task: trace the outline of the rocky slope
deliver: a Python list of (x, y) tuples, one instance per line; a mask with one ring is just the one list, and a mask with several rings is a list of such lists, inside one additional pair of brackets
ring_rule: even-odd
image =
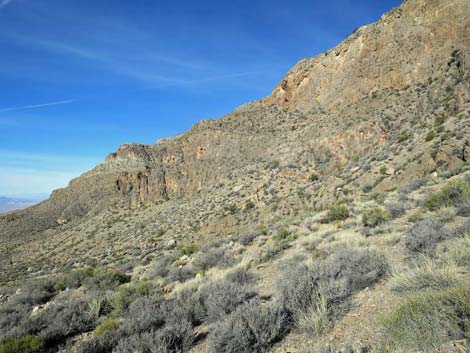
[(300, 61), (266, 99), (246, 104), (221, 119), (201, 121), (188, 132), (150, 145), (125, 144), (92, 170), (72, 181), (67, 188), (55, 191), (48, 200), (30, 208), (0, 216), (0, 351), (46, 353), (257, 353), (261, 352), (284, 353), (461, 353), (470, 351), (470, 66), (470, 0), (408, 0), (374, 24), (360, 28), (337, 47), (320, 56)]
[[(91, 171), (72, 181), (67, 188), (55, 191), (48, 200), (27, 210), (0, 218), (1, 242), (9, 254), (0, 261), (7, 269), (1, 280), (11, 280), (19, 267), (33, 272), (39, 268), (37, 257), (50, 258), (51, 264), (64, 261), (45, 251), (34, 252), (34, 257), (25, 259), (23, 255), (31, 249), (62, 243), (62, 238), (79, 237), (82, 228), (93, 227), (98, 235), (115, 234), (116, 239), (126, 238), (128, 233), (139, 234), (139, 220), (125, 231), (108, 225), (109, 214), (115, 209), (127, 209), (135, 219), (146, 218), (145, 209), (151, 208), (155, 218), (152, 233), (163, 229), (168, 239), (203, 238), (213, 233), (222, 236), (237, 230), (240, 224), (247, 227), (275, 216), (306, 208), (321, 209), (337, 201), (355, 197), (365, 191), (390, 189), (421, 175), (453, 168), (470, 159), (470, 88), (470, 3), (466, 0), (408, 0), (374, 24), (361, 27), (337, 47), (317, 57), (301, 60), (266, 99), (243, 106), (221, 119), (202, 121), (186, 133), (150, 145), (126, 144)], [(105, 241), (93, 247), (92, 257), (117, 250)], [(85, 255), (85, 249), (71, 246), (79, 257)], [(248, 202), (251, 212), (234, 212), (244, 209)], [(220, 229), (222, 224), (234, 226)]]

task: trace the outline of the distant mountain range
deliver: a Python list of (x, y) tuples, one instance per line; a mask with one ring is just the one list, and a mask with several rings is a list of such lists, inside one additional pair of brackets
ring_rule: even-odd
[(0, 213), (4, 213), (10, 211), (22, 209), (29, 207), (39, 202), (39, 200), (35, 198), (34, 200), (32, 199), (15, 198), (5, 197), (1, 197), (0, 195)]

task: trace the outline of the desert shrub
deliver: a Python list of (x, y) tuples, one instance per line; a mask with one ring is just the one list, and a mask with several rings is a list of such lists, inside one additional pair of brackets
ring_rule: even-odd
[(245, 204), (245, 210), (247, 210), (247, 211), (252, 209), (256, 206), (255, 205), (251, 200), (247, 200)]
[(25, 333), (20, 327), (22, 322), (30, 316), (31, 310), (31, 306), (26, 304), (10, 302), (5, 304), (0, 307), (0, 341), (5, 338), (13, 337), (17, 337)]
[(468, 200), (466, 200), (461, 203), (457, 205), (457, 215), (465, 217), (470, 217), (470, 199)]
[(64, 302), (54, 303), (50, 305), (31, 318), (26, 324), (26, 330), (31, 334), (37, 335), (44, 339), (46, 345), (51, 345), (62, 341), (66, 338), (82, 332), (87, 332), (95, 328), (96, 322), (96, 316), (91, 313), (86, 302), (82, 302), (77, 300), (69, 300)]
[(130, 305), (126, 316), (126, 320), (122, 323), (120, 331), (126, 335), (128, 335), (155, 330), (163, 326), (165, 319), (160, 310), (160, 306), (162, 302), (162, 298), (158, 296), (157, 297), (141, 298), (138, 299)]
[(425, 141), (428, 142), (429, 142), (435, 139), (436, 137), (436, 133), (432, 130), (428, 132), (425, 138)]
[[(124, 322), (120, 331), (124, 333), (125, 338), (121, 340), (113, 352), (135, 352), (135, 349), (140, 352), (152, 352), (152, 346), (146, 344), (157, 343), (165, 349), (161, 352), (184, 352), (191, 346), (194, 340), (193, 331), (193, 323), (200, 323), (200, 318), (201, 314), (196, 312), (198, 310), (198, 306), (193, 297), (191, 292), (188, 291), (189, 296), (183, 294), (176, 298), (164, 301), (146, 298), (139, 299), (131, 305), (129, 312), (129, 319)], [(144, 336), (152, 333), (152, 337)]]
[(225, 250), (220, 248), (212, 248), (204, 251), (200, 251), (195, 258), (193, 262), (193, 267), (196, 272), (204, 272), (214, 267), (228, 267), (233, 264), (235, 259), (231, 258), (227, 255)]
[(121, 339), (113, 350), (112, 353), (133, 353), (137, 352), (142, 353), (164, 353), (187, 352), (193, 343), (194, 339), (191, 326), (186, 323), (183, 328), (183, 331), (175, 331), (169, 328), (165, 328), (161, 330), (148, 332), (137, 334), (127, 337)]
[(408, 205), (404, 202), (390, 202), (385, 204), (385, 207), (389, 214), (391, 218), (395, 219), (405, 214), (408, 209)]
[(101, 293), (95, 293), (91, 298), (88, 303), (90, 310), (96, 317), (100, 317), (105, 316), (109, 314), (113, 311), (112, 300), (113, 292)]
[(182, 321), (188, 321), (195, 325), (200, 325), (207, 317), (207, 311), (205, 303), (205, 299), (202, 295), (202, 292), (198, 289), (187, 289), (178, 293), (175, 298), (164, 303), (167, 304), (162, 306), (162, 314), (172, 322), (173, 320)]
[(438, 243), (450, 235), (449, 234), (448, 230), (442, 222), (431, 219), (424, 219), (416, 223), (406, 232), (405, 243), (406, 248), (412, 253), (416, 253), (429, 254), (433, 253)]
[(456, 286), (460, 281), (460, 276), (457, 267), (452, 263), (439, 263), (427, 258), (418, 263), (414, 266), (403, 271), (393, 274), (389, 281), (389, 284), (392, 290), (400, 292), (411, 291), (418, 291), (428, 289), (438, 290)]
[(443, 255), (442, 256), (445, 260), (449, 262), (454, 263), (458, 266), (465, 267), (470, 267), (470, 234), (461, 239), (457, 239), (453, 240), (451, 244), (447, 246)]
[(162, 277), (162, 278), (166, 277), (169, 273), (171, 268), (171, 264), (175, 261), (177, 257), (176, 254), (171, 253), (169, 254), (165, 254), (157, 258), (151, 265), (148, 271), (147, 270), (147, 275), (152, 278), (157, 277)]
[(430, 210), (434, 211), (443, 207), (457, 206), (458, 205), (469, 200), (470, 200), (470, 181), (466, 180), (462, 180), (458, 181), (454, 181), (447, 184), (444, 188), (428, 197), (425, 202), (425, 206)]
[(49, 279), (32, 280), (22, 287), (19, 291), (11, 300), (0, 307), (0, 339), (5, 338), (19, 337), (30, 333), (27, 328), (32, 310), (35, 305), (40, 305), (46, 303), (54, 297), (55, 293), (53, 286), (53, 281)]
[(92, 339), (82, 341), (76, 346), (72, 352), (77, 353), (112, 353), (113, 349), (122, 337), (122, 333), (118, 330), (114, 330), (112, 331), (106, 331), (101, 335), (97, 337), (93, 337)]
[(387, 196), (388, 195), (384, 192), (375, 191), (375, 192), (370, 193), (368, 197), (369, 200), (375, 200), (377, 203), (382, 204), (383, 204)]
[(417, 190), (426, 184), (428, 180), (427, 178), (419, 178), (411, 181), (406, 184), (403, 185), (398, 188), (399, 193), (404, 194), (408, 194), (412, 192)]
[(288, 243), (296, 239), (297, 237), (297, 235), (293, 234), (286, 228), (279, 228), (273, 238), (276, 242), (283, 243)]
[[(305, 319), (305, 313), (312, 313), (323, 314), (321, 321), (325, 322), (330, 318), (334, 318), (341, 315), (347, 298), (354, 292), (371, 285), (386, 273), (388, 266), (384, 256), (374, 251), (354, 248), (340, 248), (336, 253), (323, 260), (319, 260), (310, 265), (304, 264), (295, 265), (285, 269), (277, 283), (277, 295), (296, 325), (305, 325), (300, 322)], [(311, 316), (311, 320), (318, 320), (317, 316)], [(328, 311), (328, 315), (325, 315), (324, 311)], [(326, 303), (327, 309), (323, 307)]]
[(38, 280), (34, 280), (28, 283), (22, 287), (17, 295), (12, 299), (16, 303), (30, 305), (36, 305), (43, 304), (50, 300), (55, 294), (54, 284), (52, 280), (48, 279), (40, 279)]
[(241, 306), (214, 329), (210, 334), (208, 338), (208, 351), (212, 353), (250, 353), (265, 352), (277, 341), (285, 334), (287, 327), (287, 318), (281, 306), (275, 303), (261, 304), (259, 300), (252, 300)]
[(362, 222), (364, 226), (373, 227), (375, 227), (385, 222), (390, 219), (390, 215), (388, 211), (388, 210), (382, 207), (376, 207), (368, 209), (367, 209), (363, 211), (362, 216)]
[(180, 266), (176, 267), (171, 267), (167, 276), (167, 280), (171, 282), (180, 282), (182, 283), (194, 277), (195, 274), (193, 270), (192, 270), (187, 266)]
[(340, 205), (336, 205), (331, 207), (328, 212), (326, 216), (322, 219), (322, 223), (329, 223), (335, 221), (340, 221), (345, 220), (350, 217), (350, 213), (349, 209), (346, 205), (342, 204)]
[(94, 336), (97, 337), (101, 336), (106, 332), (110, 331), (114, 331), (118, 329), (120, 325), (121, 324), (117, 321), (112, 319), (106, 319), (97, 326), (94, 332)]
[(195, 253), (199, 250), (199, 247), (195, 244), (187, 244), (189, 245), (182, 246), (179, 250), (180, 255), (185, 256), (183, 255), (189, 256)]
[(74, 270), (68, 273), (59, 276), (54, 285), (55, 290), (64, 290), (68, 288), (79, 288), (84, 282), (87, 278), (92, 277), (94, 272), (92, 268), (87, 268), (83, 269)]
[(201, 295), (204, 300), (204, 304), (207, 311), (207, 322), (214, 322), (222, 319), (236, 309), (240, 305), (256, 295), (256, 292), (251, 284), (242, 284), (226, 280), (222, 280), (217, 282), (209, 284), (203, 288)]
[(111, 300), (111, 304), (114, 310), (118, 313), (126, 312), (132, 302), (141, 297), (147, 297), (155, 291), (155, 287), (152, 283), (145, 281), (141, 281), (137, 282), (133, 282), (119, 287), (118, 291)]
[(89, 277), (85, 279), (84, 284), (87, 288), (94, 290), (101, 290), (103, 291), (115, 288), (122, 284), (130, 282), (130, 277), (121, 271), (115, 269), (107, 268), (102, 268), (94, 271), (93, 276)]
[(254, 240), (255, 239), (261, 235), (261, 233), (256, 232), (252, 232), (250, 233), (244, 234), (244, 235), (240, 237), (239, 242), (242, 245), (246, 246), (252, 243)]
[(25, 335), (19, 338), (12, 338), (4, 340), (5, 341), (0, 342), (0, 353), (30, 353), (41, 352), (44, 345), (42, 339), (36, 336)]
[(236, 283), (240, 285), (251, 285), (255, 283), (257, 279), (256, 275), (244, 268), (238, 268), (234, 270), (229, 272), (225, 275), (225, 281), (233, 283)]
[(459, 288), (445, 291), (433, 292), (428, 292), (421, 294), (414, 294), (401, 302), (384, 321), (385, 330), (387, 345), (392, 348), (409, 349), (418, 350), (422, 352), (441, 352), (442, 345), (452, 340), (459, 340), (465, 338), (468, 334), (468, 324), (470, 320), (470, 288)]

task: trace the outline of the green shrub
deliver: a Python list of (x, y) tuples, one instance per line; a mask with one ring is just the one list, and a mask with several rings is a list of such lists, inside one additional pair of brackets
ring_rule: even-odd
[(36, 336), (27, 335), (20, 338), (13, 338), (7, 339), (0, 343), (0, 353), (30, 353), (41, 352), (44, 345), (42, 339)]
[(57, 279), (55, 285), (54, 283), (54, 288), (59, 291), (64, 290), (68, 288), (79, 288), (84, 282), (87, 278), (92, 277), (94, 272), (92, 268), (88, 268), (84, 269), (78, 269), (62, 275)]
[(118, 330), (117, 329), (119, 328), (120, 324), (118, 321), (111, 319), (107, 319), (98, 325), (93, 333), (95, 337), (97, 337), (102, 336), (105, 332)]
[(364, 226), (373, 227), (375, 227), (385, 222), (390, 219), (390, 214), (388, 210), (382, 207), (375, 207), (363, 211), (362, 216), (362, 221)]
[(398, 141), (400, 143), (402, 143), (408, 140), (413, 137), (413, 132), (409, 130), (406, 130), (401, 133), (399, 138)]
[(435, 117), (434, 121), (434, 125), (436, 126), (440, 126), (441, 125), (446, 121), (447, 117), (446, 115), (442, 114), (440, 115)]
[(211, 332), (208, 338), (208, 352), (213, 353), (253, 353), (266, 352), (277, 341), (285, 335), (287, 327), (287, 318), (281, 306), (275, 303), (262, 304), (259, 300), (253, 300), (241, 306), (233, 313), (223, 321), (216, 326), (213, 332)]
[(180, 255), (184, 256), (185, 255), (189, 256), (199, 251), (199, 247), (195, 244), (190, 244), (180, 248), (179, 251)]
[(111, 304), (113, 308), (116, 312), (121, 314), (125, 312), (129, 308), (130, 304), (136, 300), (141, 297), (148, 297), (154, 291), (155, 287), (150, 282), (144, 281), (140, 281), (138, 282), (133, 282), (119, 287), (118, 291), (111, 300)]
[(436, 133), (433, 131), (429, 131), (426, 136), (425, 139), (426, 142), (429, 142), (435, 139), (436, 137)]
[(255, 205), (251, 200), (247, 200), (245, 204), (245, 210), (250, 210), (254, 208), (255, 206)]
[(89, 277), (84, 280), (84, 284), (87, 288), (97, 290), (106, 290), (113, 289), (117, 287), (122, 284), (130, 282), (130, 277), (123, 272), (115, 269), (109, 268), (103, 268), (95, 270), (92, 277)]
[(311, 174), (310, 179), (311, 182), (315, 182), (319, 180), (319, 176), (316, 174)]
[(387, 168), (386, 166), (381, 166), (379, 170), (380, 174), (384, 175), (386, 174)]
[(423, 352), (442, 352), (442, 346), (452, 340), (459, 340), (467, 337), (470, 318), (470, 287), (437, 292), (428, 292), (411, 296), (401, 302), (384, 321), (386, 345), (393, 349), (400, 348), (400, 352), (406, 349), (417, 350)]
[(118, 342), (122, 338), (122, 334), (118, 329), (113, 331), (105, 331), (101, 336), (95, 337), (91, 339), (81, 341), (74, 348), (73, 353), (111, 353)]
[(373, 191), (375, 192), (371, 192), (368, 196), (368, 199), (371, 200), (375, 200), (377, 203), (382, 204), (383, 204), (386, 198), (387, 194), (385, 192)]
[(326, 216), (322, 219), (322, 223), (330, 223), (336, 221), (341, 221), (345, 220), (349, 218), (350, 214), (349, 208), (345, 205), (343, 204), (339, 204), (341, 205), (336, 205), (330, 208)]
[(469, 200), (470, 200), (470, 180), (461, 180), (459, 181), (454, 181), (447, 184), (444, 188), (428, 197), (425, 202), (425, 205), (429, 210), (434, 211), (439, 209), (443, 207), (456, 206)]

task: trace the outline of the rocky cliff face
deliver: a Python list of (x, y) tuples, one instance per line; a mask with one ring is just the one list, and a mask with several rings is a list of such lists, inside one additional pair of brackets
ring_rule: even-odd
[(401, 90), (405, 87), (421, 83), (426, 84), (428, 80), (440, 75), (449, 62), (449, 58), (456, 52), (461, 64), (458, 68), (461, 75), (468, 75), (469, 71), (470, 24), (469, 19), (470, 1), (412, 0), (405, 1), (403, 5), (383, 16), (379, 22), (359, 28), (347, 39), (337, 47), (317, 57), (300, 61), (287, 75), (266, 100), (267, 103), (277, 104), (286, 108), (307, 111), (319, 106), (327, 110), (357, 102), (364, 96), (385, 89)]
[[(340, 45), (322, 55), (299, 62), (266, 99), (247, 104), (221, 119), (202, 121), (186, 133), (151, 145), (126, 144), (91, 171), (72, 181), (67, 188), (55, 191), (49, 200), (22, 212), (0, 219), (0, 232), (10, 245), (34, 234), (44, 238), (45, 230), (67, 225), (72, 229), (83, 219), (95, 217), (117, 204), (134, 210), (144, 206), (161, 204), (163, 214), (172, 205), (172, 216), (157, 216), (160, 226), (178, 235), (181, 230), (176, 224), (187, 224), (185, 230), (203, 227), (213, 228), (215, 218), (226, 216), (225, 209), (228, 205), (242, 206), (249, 200), (269, 214), (268, 208), (276, 202), (276, 209), (302, 207), (320, 208), (338, 200), (360, 194), (364, 190), (384, 190), (433, 171), (450, 169), (470, 159), (470, 87), (470, 2), (466, 0), (407, 0), (398, 8), (383, 16), (379, 22), (358, 29)], [(425, 137), (431, 130), (438, 137), (431, 139)]]

